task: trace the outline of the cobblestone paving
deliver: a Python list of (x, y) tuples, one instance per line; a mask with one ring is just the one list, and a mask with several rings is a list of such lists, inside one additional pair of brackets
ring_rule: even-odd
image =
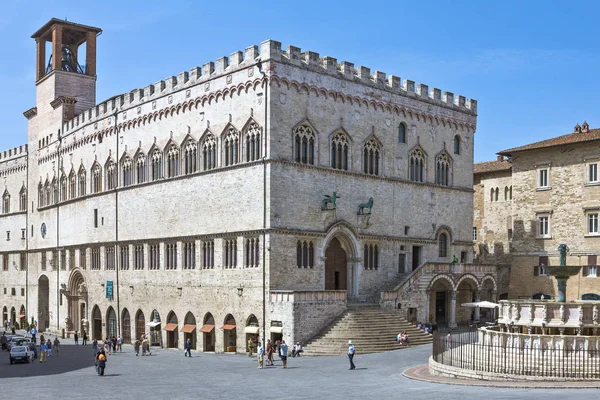
[(407, 398), (412, 400), (437, 398), (458, 399), (485, 397), (486, 400), (501, 399), (541, 398), (550, 396), (554, 399), (570, 399), (576, 396), (595, 396), (597, 389), (561, 389), (501, 388), (449, 385), (413, 380), (403, 376), (403, 370), (427, 363), (431, 346), (421, 346), (380, 354), (361, 355), (359, 348), (355, 358), (356, 370), (350, 372), (346, 356), (289, 358), (288, 369), (284, 369), (277, 358), (275, 367), (257, 369), (256, 359), (242, 355), (193, 353), (193, 358), (185, 358), (180, 350), (154, 349), (151, 357), (135, 357), (131, 346), (124, 346), (124, 353), (109, 355), (105, 378), (95, 375), (91, 346), (75, 346), (64, 340), (63, 353), (50, 359), (47, 364), (9, 365), (7, 352), (0, 353), (0, 385), (4, 398), (21, 398), (25, 390), (37, 400), (63, 398), (75, 399), (99, 397), (131, 400), (152, 398), (161, 399), (195, 398), (200, 399), (362, 399), (366, 398), (389, 399)]

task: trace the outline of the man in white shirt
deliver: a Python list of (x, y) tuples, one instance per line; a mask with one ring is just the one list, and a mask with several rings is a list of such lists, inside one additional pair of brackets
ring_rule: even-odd
[(350, 363), (350, 370), (354, 370), (356, 368), (354, 362), (353, 364), (353, 359), (355, 352), (355, 348), (351, 340), (348, 343), (349, 346), (348, 351), (348, 355)]

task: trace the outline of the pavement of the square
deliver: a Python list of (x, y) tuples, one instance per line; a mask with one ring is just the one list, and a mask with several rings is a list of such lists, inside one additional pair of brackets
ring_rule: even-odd
[(60, 353), (49, 358), (47, 363), (20, 364), (10, 365), (7, 351), (0, 352), (0, 391), (4, 398), (64, 399), (103, 398), (126, 399), (300, 399), (450, 399), (482, 398), (486, 400), (536, 398), (571, 399), (577, 396), (595, 396), (598, 389), (537, 389), (525, 387), (509, 388), (441, 384), (409, 379), (402, 374), (408, 368), (426, 364), (431, 351), (430, 344), (385, 353), (361, 355), (359, 348), (355, 357), (356, 370), (349, 370), (348, 356), (308, 357), (288, 358), (288, 368), (283, 370), (281, 361), (276, 357), (276, 366), (259, 369), (256, 357), (250, 358), (246, 355), (194, 353), (192, 358), (184, 357), (183, 351), (168, 349), (153, 349), (152, 356), (135, 356), (131, 346), (123, 345), (123, 352), (108, 356), (106, 376), (100, 377), (94, 372), (92, 346), (75, 346), (70, 339), (62, 340)]

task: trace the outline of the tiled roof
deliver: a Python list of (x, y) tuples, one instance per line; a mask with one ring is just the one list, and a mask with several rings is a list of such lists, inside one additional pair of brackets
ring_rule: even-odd
[(478, 163), (474, 164), (474, 174), (479, 174), (484, 173), (504, 171), (511, 170), (512, 166), (511, 163), (505, 160), (500, 161), (496, 159), (495, 161), (491, 161)]
[(506, 150), (496, 153), (500, 155), (509, 156), (513, 153), (523, 151), (559, 146), (563, 145), (587, 142), (598, 140), (600, 140), (600, 129), (590, 129), (589, 131), (580, 133), (578, 132), (568, 134), (545, 140)]

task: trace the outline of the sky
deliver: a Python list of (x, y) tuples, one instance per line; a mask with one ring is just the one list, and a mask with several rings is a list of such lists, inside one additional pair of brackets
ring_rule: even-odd
[(495, 152), (572, 132), (574, 125), (587, 120), (591, 128), (599, 127), (600, 81), (595, 74), (600, 56), (600, 44), (594, 16), (600, 11), (600, 1), (465, 1), (461, 0), (431, 1), (294, 1), (179, 1), (132, 0), (122, 1), (5, 0), (0, 7), (0, 104), (0, 151), (27, 143), (27, 121), (22, 113), (35, 105), (35, 42), (30, 36), (53, 17), (102, 28), (103, 32), (98, 39), (97, 102), (139, 88), (269, 39), (280, 41), (283, 48), (291, 45), (366, 67), (455, 93), (478, 100), (478, 118), (475, 139), (475, 162), (495, 159)]

